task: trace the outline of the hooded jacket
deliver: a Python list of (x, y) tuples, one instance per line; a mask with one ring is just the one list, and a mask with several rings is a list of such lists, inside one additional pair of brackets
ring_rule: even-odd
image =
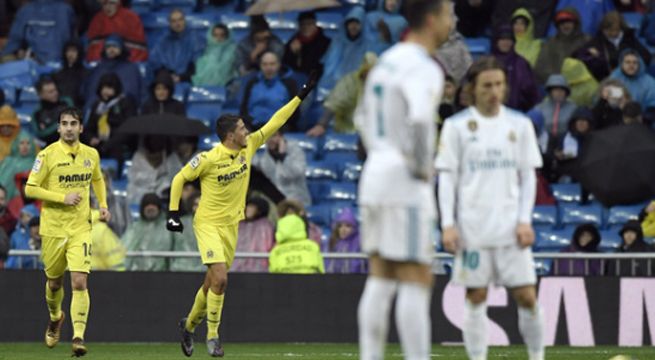
[[(173, 98), (175, 87), (174, 82), (170, 74), (166, 72), (160, 72), (150, 86), (150, 96), (146, 102), (143, 105), (141, 109), (141, 114), (157, 114), (170, 113), (185, 116), (186, 112), (185, 105), (181, 102)], [(155, 96), (155, 87), (159, 84), (165, 85), (169, 92), (169, 97), (163, 101), (158, 101)]]
[[(281, 68), (278, 75), (270, 79), (266, 79), (261, 72), (256, 73), (246, 84), (244, 90), (244, 94), (240, 108), (241, 115), (246, 116), (250, 116), (253, 120), (252, 124), (257, 128), (268, 122), (275, 112), (296, 95), (297, 90), (297, 86), (295, 82), (291, 77), (291, 73)], [(296, 112), (291, 119), (287, 122), (287, 126), (291, 127), (295, 126), (298, 112)]]
[[(238, 238), (236, 251), (249, 252), (269, 253), (275, 244), (275, 230), (271, 222), (268, 217), (270, 207), (267, 201), (260, 197), (252, 196), (246, 202), (246, 206), (253, 205), (257, 207), (258, 213), (252, 218), (247, 218), (238, 223)], [(269, 266), (268, 260), (264, 259), (235, 259), (230, 268), (231, 271), (242, 272), (268, 272)]]
[[(6, 190), (6, 199), (8, 200), (20, 194), (15, 184), (15, 174), (31, 170), (38, 148), (33, 137), (26, 132), (21, 131), (16, 139), (12, 143), (10, 155), (0, 162), (0, 183)], [(29, 150), (25, 155), (21, 155), (19, 149), (19, 143), (26, 139), (29, 143)]]
[[(30, 241), (30, 233), (29, 229), (31, 221), (24, 225), (20, 220), (10, 238), (10, 248), (17, 250), (38, 250), (38, 247), (34, 246)], [(10, 256), (4, 266), (9, 269), (37, 269), (42, 268), (42, 266), (37, 256), (24, 257)], [(30, 204), (23, 207), (20, 212), (22, 213), (29, 214), (30, 218), (33, 219), (38, 217), (40, 212), (34, 205)]]
[[(339, 215), (333, 220), (332, 229), (331, 240), (326, 251), (333, 252), (361, 252), (360, 234), (357, 221), (353, 212), (350, 208), (347, 207), (342, 209)], [(366, 262), (360, 259), (344, 260), (336, 259), (326, 260), (326, 270), (330, 273), (363, 273), (367, 272)], [(350, 235), (343, 239), (338, 239), (338, 235), (339, 225), (343, 223), (349, 224), (353, 230)], [(333, 239), (337, 242), (332, 244)]]
[[(367, 32), (371, 38), (373, 48), (377, 54), (380, 54), (391, 46), (399, 41), (402, 34), (407, 28), (408, 24), (404, 16), (399, 13), (402, 6), (402, 0), (397, 0), (397, 5), (395, 10), (390, 12), (385, 7), (386, 0), (379, 0), (377, 9), (366, 14), (366, 23), (362, 25), (367, 26)], [(388, 43), (384, 40), (378, 29), (378, 23), (381, 19), (386, 25), (390, 34), (390, 42)]]
[(97, 90), (100, 79), (104, 74), (111, 73), (117, 74), (120, 79), (125, 94), (131, 97), (133, 101), (137, 103), (141, 101), (144, 90), (142, 77), (138, 66), (128, 61), (129, 52), (134, 50), (129, 50), (121, 38), (116, 35), (112, 35), (114, 41), (121, 43), (122, 52), (117, 58), (111, 59), (107, 59), (103, 50), (101, 61), (98, 64), (92, 71), (83, 86), (83, 91), (85, 102), (89, 106), (97, 97)]
[[(318, 86), (327, 89), (332, 89), (338, 80), (344, 77), (349, 73), (358, 69), (364, 59), (365, 53), (372, 48), (367, 32), (365, 24), (366, 13), (362, 7), (356, 6), (345, 17), (338, 35), (332, 41), (328, 50), (322, 60), (324, 67), (324, 72)], [(348, 36), (346, 24), (350, 21), (359, 21), (362, 25), (362, 29), (359, 35), (353, 39)]]
[(33, 50), (37, 60), (42, 63), (61, 60), (61, 50), (65, 43), (75, 35), (75, 15), (73, 9), (67, 2), (58, 0), (34, 0), (28, 2), (19, 9), (12, 23), (7, 44), (2, 52), (2, 56), (14, 53), (24, 42)]
[[(64, 46), (62, 50), (63, 68), (53, 75), (53, 78), (57, 85), (60, 95), (72, 99), (77, 106), (82, 106), (84, 101), (82, 94), (82, 88), (83, 84), (90, 72), (83, 64), (84, 56), (84, 49), (82, 45), (79, 41), (69, 41)], [(78, 54), (77, 60), (72, 64), (68, 64), (65, 57), (66, 49), (70, 47), (74, 47), (77, 48)]]
[(518, 54), (525, 58), (533, 68), (541, 51), (542, 41), (539, 39), (535, 39), (534, 30), (534, 19), (528, 10), (524, 8), (518, 8), (512, 15), (512, 22), (519, 17), (524, 17), (528, 22), (525, 33), (519, 35), (515, 34), (516, 39), (515, 50)]
[(51, 144), (59, 139), (59, 134), (57, 130), (59, 125), (59, 114), (62, 109), (69, 106), (73, 106), (73, 102), (69, 97), (60, 96), (58, 101), (53, 103), (45, 100), (40, 100), (39, 105), (35, 110), (32, 116), (31, 129), (33, 134), (47, 145)]
[(572, 56), (574, 52), (585, 44), (590, 38), (582, 32), (580, 26), (580, 14), (573, 8), (567, 8), (559, 11), (570, 13), (575, 19), (579, 19), (575, 23), (575, 28), (570, 35), (566, 35), (559, 33), (548, 39), (542, 46), (541, 51), (537, 59), (535, 67), (535, 71), (538, 81), (543, 84), (552, 73), (559, 73), (565, 58)]
[(269, 255), (269, 271), (272, 273), (321, 274), (325, 272), (323, 261), (319, 247), (314, 241), (307, 238), (306, 225), (303, 219), (296, 215), (287, 215), (279, 220), (277, 224), (277, 230), (275, 235), (277, 243)]
[(569, 98), (572, 102), (579, 106), (592, 106), (599, 85), (598, 82), (589, 71), (584, 63), (580, 60), (569, 57), (565, 59), (562, 65), (561, 73), (566, 79), (569, 85), (571, 91)]
[(113, 34), (119, 34), (122, 38), (126, 40), (126, 47), (130, 50), (129, 55), (129, 61), (134, 62), (139, 62), (146, 61), (148, 57), (148, 50), (146, 44), (146, 39), (144, 29), (139, 15), (132, 11), (123, 7), (119, 2), (117, 11), (112, 17), (108, 17), (102, 10), (97, 13), (91, 21), (87, 34), (90, 41), (87, 54), (86, 61), (97, 61), (101, 60), (103, 52), (105, 38)]
[[(647, 213), (646, 211), (647, 207), (642, 210), (640, 214), (641, 225), (644, 235), (648, 237), (655, 237), (655, 212)], [(655, 204), (654, 200), (651, 204)]]
[[(599, 25), (605, 14), (615, 9), (614, 4), (612, 0), (595, 0), (591, 1), (587, 0), (558, 0), (556, 11), (563, 9), (570, 8), (576, 9), (580, 13), (585, 13), (581, 20), (582, 24), (581, 25), (582, 32), (586, 34), (595, 34), (598, 30)], [(549, 36), (556, 33), (555, 25), (551, 25), (549, 32)]]
[[(582, 149), (585, 138), (596, 126), (595, 119), (592, 111), (585, 107), (579, 107), (573, 113), (568, 123), (568, 132), (555, 140), (559, 142), (559, 149), (561, 149), (567, 154), (576, 157), (580, 156), (580, 150)], [(575, 128), (575, 124), (578, 119), (588, 119), (590, 127), (589, 132), (584, 134), (579, 133)]]
[[(620, 253), (632, 253), (655, 252), (655, 248), (644, 241), (644, 235), (639, 221), (635, 220), (630, 220), (624, 225), (619, 233), (623, 240), (621, 245), (617, 251)], [(652, 276), (655, 272), (655, 265), (651, 264), (650, 275), (648, 271), (648, 259), (623, 259), (621, 260), (610, 260), (608, 263), (608, 271), (607, 275), (612, 276)], [(636, 239), (629, 245), (625, 244), (624, 232), (631, 231), (636, 234)]]
[[(644, 110), (651, 108), (655, 108), (655, 78), (654, 78), (646, 72), (646, 65), (638, 52), (632, 49), (626, 49), (620, 55), (617, 68), (611, 73), (610, 78), (616, 79), (621, 81), (629, 91), (633, 101), (638, 102)], [(639, 68), (637, 72), (634, 76), (629, 76), (624, 73), (620, 65), (627, 54), (635, 55), (639, 60)]]
[[(160, 198), (151, 193), (143, 196), (140, 202), (140, 220), (130, 224), (121, 239), (127, 251), (171, 251), (173, 248), (173, 234), (166, 230), (166, 220), (164, 215), (161, 211), (162, 206)], [(164, 258), (144, 257), (135, 257), (126, 259), (126, 269), (129, 271), (164, 271), (168, 270), (168, 260)], [(153, 204), (159, 207), (160, 211), (159, 216), (152, 220), (146, 220), (144, 216), (144, 209), (148, 204)]]
[(20, 125), (19, 120), (16, 113), (12, 107), (8, 105), (3, 105), (0, 109), (0, 126), (9, 126), (13, 129), (9, 136), (4, 136), (0, 135), (0, 161), (4, 160), (10, 153), (12, 144), (14, 140), (18, 135), (20, 131)]
[[(542, 112), (544, 119), (544, 130), (553, 136), (553, 129), (556, 111), (558, 114), (557, 127), (554, 134), (557, 138), (563, 136), (567, 130), (569, 121), (577, 107), (576, 104), (569, 100), (568, 97), (563, 102), (559, 103), (559, 111), (557, 108), (558, 105), (551, 97), (548, 93), (550, 88), (547, 84), (546, 90), (547, 94), (543, 100), (535, 108)], [(560, 84), (550, 87), (566, 87), (567, 94), (571, 92), (567, 84)]]
[[(601, 240), (600, 233), (594, 224), (582, 224), (575, 229), (572, 238), (571, 245), (561, 250), (561, 252), (577, 252), (596, 253)], [(573, 276), (590, 275), (602, 275), (601, 261), (597, 259), (593, 260), (573, 259), (556, 259), (553, 268), (556, 270), (555, 275), (569, 275)], [(581, 246), (579, 242), (581, 237), (584, 232), (590, 233), (593, 239), (585, 246)], [(588, 263), (584, 264), (586, 260)]]
[[(96, 90), (97, 99), (92, 106), (90, 115), (83, 133), (87, 141), (94, 137), (96, 137), (106, 143), (117, 136), (124, 136), (124, 134), (119, 134), (115, 131), (130, 117), (136, 115), (136, 106), (131, 97), (125, 95), (120, 77), (113, 73), (105, 73), (99, 80)], [(105, 101), (100, 96), (101, 89), (105, 86), (110, 87), (115, 89), (115, 96)], [(101, 121), (105, 115), (109, 129), (109, 137), (106, 139), (103, 138)], [(101, 149), (102, 154), (107, 152)]]
[(207, 33), (207, 45), (202, 56), (197, 61), (195, 65), (195, 75), (191, 78), (194, 85), (224, 86), (231, 80), (239, 76), (235, 66), (236, 50), (236, 44), (230, 35), (223, 42), (218, 42), (213, 36), (213, 28), (210, 28)]
[(156, 74), (159, 69), (166, 69), (180, 76), (181, 81), (189, 82), (195, 70), (195, 62), (202, 54), (205, 45), (203, 40), (192, 29), (187, 28), (179, 34), (169, 29), (164, 36), (160, 38), (150, 53), (148, 62), (149, 70)]
[[(268, 28), (268, 24), (262, 25), (261, 22), (258, 26), (251, 23), (251, 34), (240, 40), (237, 45), (235, 59), (235, 66), (237, 70), (241, 68), (245, 69), (247, 73), (258, 69), (259, 65), (260, 64), (251, 62), (251, 54), (255, 47), (255, 44), (252, 38), (253, 32), (254, 29), (263, 27)], [(269, 38), (266, 51), (274, 52), (278, 57), (278, 59), (282, 59), (284, 54), (284, 43), (275, 34), (271, 34), (270, 38)]]

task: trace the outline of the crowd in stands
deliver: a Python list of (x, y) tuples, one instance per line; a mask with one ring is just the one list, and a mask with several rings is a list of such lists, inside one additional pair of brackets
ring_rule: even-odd
[[(150, 115), (195, 117), (212, 128), (219, 113), (229, 112), (241, 115), (252, 131), (262, 126), (278, 108), (287, 102), (313, 70), (321, 75), (318, 89), (282, 130), (271, 137), (253, 160), (254, 171), (244, 219), (239, 226), (238, 251), (270, 253), (270, 259), (236, 259), (231, 271), (322, 273), (367, 273), (365, 260), (323, 259), (321, 252), (360, 252), (355, 189), (363, 158), (358, 155), (353, 115), (368, 73), (382, 52), (403, 39), (407, 25), (400, 0), (361, 0), (344, 2), (341, 8), (248, 17), (242, 14), (252, 0), (209, 1), (181, 0), (172, 5), (154, 0), (131, 5), (129, 1), (74, 2), (61, 0), (33, 0), (0, 4), (0, 218), (0, 268), (40, 268), (37, 257), (6, 257), (8, 249), (39, 249), (39, 202), (25, 198), (23, 188), (37, 151), (56, 141), (59, 110), (73, 104), (85, 110), (83, 142), (97, 149), (102, 158), (112, 220), (104, 225), (93, 215), (94, 269), (161, 271), (203, 271), (197, 258), (125, 257), (126, 251), (197, 251), (193, 232), (169, 233), (164, 226), (168, 189), (174, 174), (198, 152), (208, 149), (219, 140), (215, 136), (185, 137), (128, 134), (119, 130), (128, 120)], [(466, 0), (453, 2), (456, 25), (434, 58), (447, 73), (442, 105), (434, 111), (440, 127), (452, 114), (470, 105), (465, 74), (475, 58), (486, 54), (497, 58), (506, 66), (509, 89), (505, 105), (527, 114), (533, 122), (545, 163), (539, 175), (538, 205), (559, 207), (562, 201), (553, 195), (551, 186), (576, 180), (563, 170), (564, 164), (577, 157), (588, 133), (613, 126), (641, 126), (649, 132), (655, 124), (655, 64), (651, 63), (655, 44), (655, 0), (548, 1)], [(569, 241), (555, 250), (574, 252), (616, 251), (621, 252), (653, 251), (649, 238), (655, 237), (655, 202), (641, 204), (623, 222), (608, 228), (622, 239), (603, 249), (604, 222), (567, 228)], [(642, 275), (648, 265), (638, 261), (607, 264), (598, 261), (558, 260), (547, 271), (559, 274), (624, 274), (632, 266)], [(189, 183), (183, 189), (182, 220), (189, 230), (201, 191), (197, 183)], [(589, 195), (582, 189), (582, 202), (587, 204)]]

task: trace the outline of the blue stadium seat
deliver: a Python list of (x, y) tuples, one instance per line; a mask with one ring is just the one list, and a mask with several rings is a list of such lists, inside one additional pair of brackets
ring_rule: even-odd
[(618, 232), (614, 230), (605, 230), (600, 232), (601, 234), (601, 242), (599, 246), (599, 250), (605, 252), (616, 252), (622, 243), (622, 239)]
[(102, 158), (101, 161), (101, 169), (109, 172), (110, 174), (115, 175), (118, 173), (118, 162), (116, 159), (110, 158)]
[(473, 58), (476, 58), (490, 53), (491, 48), (490, 45), (490, 40), (487, 38), (482, 37), (478, 38), (465, 38), (465, 42)]
[(322, 195), (322, 200), (326, 202), (337, 202), (350, 203), (354, 204), (357, 198), (357, 187), (355, 184), (347, 182), (331, 182), (326, 184), (325, 192)]
[(562, 204), (560, 208), (562, 225), (577, 225), (585, 223), (593, 223), (599, 227), (603, 227), (603, 207), (597, 204), (584, 205), (570, 204)]
[(338, 164), (333, 162), (321, 161), (308, 161), (305, 173), (306, 179), (317, 180), (338, 180)]
[(218, 104), (197, 104), (187, 106), (187, 117), (190, 119), (198, 120), (202, 122), (208, 127), (213, 130), (215, 129), (216, 121), (221, 112), (222, 107)]
[(112, 181), (112, 190), (114, 195), (116, 196), (123, 197), (127, 197), (127, 181), (126, 177), (121, 179), (117, 179)]
[(198, 145), (198, 149), (202, 151), (206, 151), (211, 149), (215, 146), (220, 142), (220, 138), (215, 134), (210, 134), (212, 135), (205, 135), (200, 137), (199, 140)]
[(205, 121), (211, 128), (222, 111), (222, 106), (225, 102), (226, 96), (226, 92), (224, 87), (216, 86), (192, 86), (189, 90), (187, 98), (187, 115), (191, 118), (196, 118)]
[(580, 202), (581, 198), (581, 186), (577, 183), (571, 183), (569, 184), (552, 184), (551, 189), (554, 196), (558, 202)]
[(352, 163), (361, 161), (357, 158), (357, 153), (353, 152), (343, 152), (338, 151), (334, 152), (327, 152), (323, 154), (323, 160), (340, 163), (345, 163), (349, 162)]
[(191, 12), (195, 8), (196, 4), (196, 0), (156, 0), (159, 8), (169, 11), (173, 9), (179, 9), (185, 12)]
[(536, 241), (533, 247), (535, 251), (544, 252), (558, 252), (563, 248), (570, 245), (571, 241), (571, 233), (568, 229), (558, 230), (549, 229), (551, 230), (545, 229), (536, 229)]
[(137, 204), (133, 203), (129, 205), (130, 213), (132, 221), (138, 221), (140, 217), (140, 204)]
[(26, 108), (16, 108), (14, 109), (16, 112), (22, 129), (26, 130), (31, 131), (30, 125), (32, 121), (32, 117), (33, 111), (29, 111), (34, 109)]
[(555, 228), (558, 224), (557, 207), (553, 205), (538, 205), (534, 207), (532, 218), (532, 225), (548, 225)]
[(226, 91), (225, 87), (219, 86), (193, 86), (189, 89), (188, 100), (186, 100), (190, 103), (199, 102), (217, 102), (224, 103), (226, 99)]
[(329, 134), (325, 136), (325, 141), (323, 147), (323, 151), (328, 152), (338, 151), (353, 152), (357, 152), (357, 135), (353, 134)]
[(17, 89), (30, 86), (36, 83), (38, 76), (36, 62), (24, 60), (25, 61), (14, 61), (0, 64), (0, 87), (4, 88), (11, 87)]
[(622, 15), (627, 26), (637, 31), (639, 30), (641, 25), (643, 16), (641, 13), (637, 12), (623, 12)]
[(131, 0), (131, 2), (130, 9), (138, 14), (139, 14), (142, 19), (147, 14), (151, 12), (154, 6), (154, 1), (152, 0)]
[(37, 72), (39, 76), (52, 74), (62, 68), (62, 63), (59, 61), (52, 61), (50, 62), (46, 62), (45, 64), (41, 64), (37, 65)]
[(343, 25), (344, 16), (341, 12), (326, 11), (316, 12), (318, 26), (322, 28), (327, 34), (333, 34), (337, 33), (341, 29)]
[(287, 140), (297, 143), (305, 152), (308, 161), (312, 160), (316, 155), (318, 151), (318, 139), (314, 137), (310, 137), (302, 133), (287, 133), (284, 135)]
[(230, 30), (232, 36), (234, 40), (238, 42), (240, 40), (249, 33), (249, 17), (244, 14), (240, 13), (226, 13), (220, 15), (220, 22), (226, 25)]
[(32, 104), (35, 106), (40, 102), (40, 100), (36, 90), (34, 86), (29, 86), (21, 88), (19, 96), (19, 104), (23, 105), (27, 105)]
[(615, 206), (609, 209), (609, 215), (607, 221), (607, 225), (611, 226), (614, 225), (621, 225), (625, 224), (628, 220), (637, 220), (640, 212), (644, 205), (640, 204), (641, 205), (619, 206)]
[(127, 179), (127, 174), (133, 163), (132, 160), (126, 160), (125, 162), (124, 160), (123, 167), (121, 177), (123, 179)]
[(341, 177), (342, 181), (347, 181), (358, 182), (361, 174), (362, 168), (362, 162), (347, 162), (342, 164), (341, 171)]
[(553, 262), (552, 259), (535, 259), (534, 264), (535, 271), (538, 276), (542, 276), (549, 275), (551, 271)]
[(313, 205), (306, 208), (308, 220), (322, 227), (329, 227), (331, 224), (331, 207), (328, 205), (322, 205)]
[(12, 87), (3, 87), (2, 90), (4, 93), (5, 99), (5, 103), (11, 105), (15, 104), (17, 99), (16, 94), (16, 89)]

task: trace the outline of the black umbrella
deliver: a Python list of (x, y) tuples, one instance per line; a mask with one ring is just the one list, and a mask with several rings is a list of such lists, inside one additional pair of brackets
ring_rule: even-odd
[(581, 182), (582, 186), (595, 196), (604, 206), (610, 206), (622, 204), (632, 204), (648, 200), (655, 195), (655, 133), (650, 129), (640, 124), (615, 126), (607, 129), (592, 132), (585, 138), (579, 157), (575, 162), (572, 173)]
[(197, 120), (193, 120), (182, 116), (168, 113), (162, 114), (151, 114), (132, 117), (119, 127), (117, 131), (123, 133), (129, 134), (150, 135), (190, 136), (195, 136), (212, 133), (211, 129), (201, 122)]

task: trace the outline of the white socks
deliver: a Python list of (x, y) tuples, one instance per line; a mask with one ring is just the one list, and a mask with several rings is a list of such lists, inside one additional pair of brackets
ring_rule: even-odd
[(427, 360), (430, 358), (431, 346), (431, 333), (430, 306), (431, 288), (422, 285), (417, 283), (400, 283), (396, 303), (396, 322), (405, 360)]
[(544, 360), (544, 319), (543, 312), (539, 306), (535, 305), (533, 309), (518, 307), (518, 316), (519, 330), (528, 349), (529, 360)]
[(382, 360), (384, 357), (384, 349), (387, 338), (390, 307), (398, 286), (397, 281), (374, 277), (369, 277), (366, 282), (365, 288), (359, 303), (358, 312), (359, 332), (360, 360)]
[(488, 344), (488, 335), (487, 330), (488, 324), (486, 303), (475, 305), (466, 298), (465, 305), (463, 332), (463, 338), (467, 353), (471, 360), (486, 360)]

